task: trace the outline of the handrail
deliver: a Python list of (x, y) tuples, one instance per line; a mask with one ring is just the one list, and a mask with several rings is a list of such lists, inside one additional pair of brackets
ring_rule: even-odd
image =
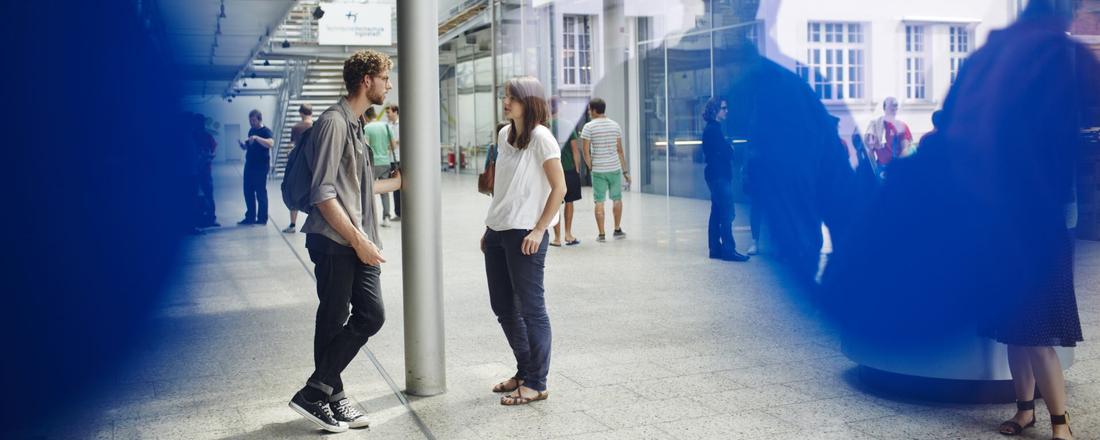
[[(308, 61), (298, 60), (288, 60), (284, 68), (284, 80), (281, 86), (276, 105), (277, 112), (276, 116), (275, 153), (271, 159), (270, 175), (273, 179), (278, 169), (278, 161), (284, 149), (283, 136), (283, 129), (286, 122), (286, 115), (291, 99), (300, 97), (306, 77)], [(292, 145), (287, 145), (292, 149)]]
[(285, 122), (285, 107), (288, 101), (289, 83), (285, 80), (288, 74), (289, 64), (284, 69), (284, 80), (280, 86), (276, 106), (275, 125), (274, 136), (275, 154), (270, 157), (269, 178), (274, 178), (278, 158), (282, 148), (283, 126)]

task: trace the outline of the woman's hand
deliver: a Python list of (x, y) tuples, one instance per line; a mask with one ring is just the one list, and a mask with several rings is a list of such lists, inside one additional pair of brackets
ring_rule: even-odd
[(529, 233), (524, 239), (521, 245), (521, 250), (524, 255), (532, 255), (538, 252), (542, 241), (546, 233), (546, 229), (540, 229), (536, 228)]

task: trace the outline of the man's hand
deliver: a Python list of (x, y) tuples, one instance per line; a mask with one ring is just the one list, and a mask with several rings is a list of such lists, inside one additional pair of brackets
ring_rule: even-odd
[(483, 254), (485, 253), (485, 246), (484, 248), (485, 236), (486, 236), (488, 232), (488, 228), (487, 228), (480, 241), (480, 248)]
[(359, 259), (364, 263), (373, 266), (380, 266), (381, 263), (385, 263), (386, 261), (381, 255), (379, 250), (376, 245), (364, 236), (360, 236), (353, 247)]
[(628, 173), (624, 173), (623, 176), (624, 176), (627, 183), (630, 184), (632, 181), (630, 176)]
[(536, 228), (530, 232), (528, 236), (525, 237), (521, 245), (521, 250), (524, 255), (532, 255), (538, 252), (543, 238), (544, 238), (546, 231), (545, 229), (540, 229)]

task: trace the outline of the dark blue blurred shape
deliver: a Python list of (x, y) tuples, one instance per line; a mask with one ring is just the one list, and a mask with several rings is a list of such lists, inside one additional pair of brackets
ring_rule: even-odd
[(20, 402), (21, 411), (3, 411), (0, 432), (17, 431), (48, 404), (71, 405), (89, 392), (127, 393), (127, 389), (116, 384), (125, 371), (117, 371), (118, 362), (147, 326), (149, 311), (174, 260), (183, 232), (191, 219), (189, 207), (196, 193), (185, 177), (194, 168), (193, 155), (176, 142), (185, 138), (179, 126), (177, 83), (137, 7), (140, 2), (125, 1), (75, 5), (16, 2), (5, 6), (4, 41), (8, 42), (3, 71), (5, 88), (3, 143), (7, 210), (4, 236), (9, 257), (4, 259), (2, 318), (5, 366), (2, 388), (5, 402)]
[(935, 345), (940, 339), (968, 331), (990, 336), (1024, 325), (1036, 325), (1031, 314), (1036, 303), (1061, 300), (1045, 295), (1050, 290), (1072, 289), (1069, 236), (1066, 229), (1065, 205), (1069, 202), (1080, 110), (1097, 95), (1091, 80), (1098, 73), (1093, 56), (1066, 36), (1067, 18), (1034, 6), (1014, 26), (991, 34), (986, 45), (971, 56), (945, 101), (940, 130), (922, 144), (920, 153), (893, 164), (881, 193), (840, 244), (845, 251), (832, 257), (825, 275), (829, 308), (849, 337), (885, 342)]

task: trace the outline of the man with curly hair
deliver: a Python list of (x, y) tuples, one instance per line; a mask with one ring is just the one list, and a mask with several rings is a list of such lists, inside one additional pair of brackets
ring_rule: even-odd
[(306, 245), (315, 267), (319, 305), (316, 317), (314, 348), (315, 369), (303, 388), (293, 397), (288, 406), (326, 431), (340, 432), (368, 426), (367, 416), (345, 394), (341, 374), (369, 338), (378, 332), (385, 319), (380, 287), (380, 264), (387, 261), (382, 257), (372, 200), (374, 195), (388, 193), (400, 188), (402, 180), (398, 171), (387, 179), (374, 181), (373, 158), (364, 136), (362, 116), (369, 106), (383, 104), (387, 91), (392, 88), (389, 79), (392, 62), (387, 56), (371, 50), (357, 52), (344, 62), (343, 76), (349, 94), (322, 114), (313, 126), (307, 150), (302, 150), (313, 173), (310, 200), (314, 208), (301, 230), (307, 234)]

